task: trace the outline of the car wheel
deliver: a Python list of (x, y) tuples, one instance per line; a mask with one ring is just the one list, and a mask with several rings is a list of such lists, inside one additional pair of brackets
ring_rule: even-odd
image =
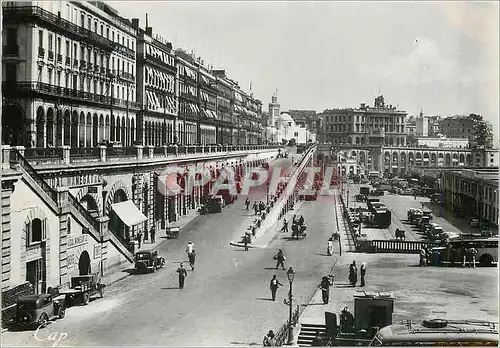
[(48, 324), (49, 318), (47, 314), (45, 313), (43, 313), (39, 319), (38, 322), (39, 327), (43, 328)]
[(82, 295), (82, 301), (84, 305), (88, 305), (88, 304), (90, 301), (90, 297), (88, 293), (89, 292), (84, 292)]
[(156, 272), (157, 268), (155, 264), (152, 268), (152, 271), (153, 273)]
[(61, 320), (62, 319), (65, 317), (65, 312), (66, 310), (62, 305), (59, 310), (58, 316)]

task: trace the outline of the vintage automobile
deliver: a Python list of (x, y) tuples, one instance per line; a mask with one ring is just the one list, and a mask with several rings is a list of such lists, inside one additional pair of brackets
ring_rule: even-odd
[(32, 326), (45, 327), (50, 320), (56, 317), (63, 319), (66, 311), (63, 301), (56, 300), (49, 294), (33, 294), (20, 297), (17, 301), (15, 322), (19, 325), (24, 326)]
[(65, 295), (65, 303), (67, 306), (71, 304), (80, 304), (87, 305), (90, 301), (90, 297), (98, 293), (102, 299), (104, 293), (104, 289), (106, 285), (101, 283), (101, 278), (99, 273), (95, 273), (93, 274), (71, 277), (70, 289), (65, 289), (57, 291), (62, 295)]
[(136, 253), (135, 258), (135, 264), (134, 269), (141, 272), (148, 270), (154, 273), (158, 269), (164, 267), (165, 263), (165, 258), (158, 256), (157, 250), (141, 250)]

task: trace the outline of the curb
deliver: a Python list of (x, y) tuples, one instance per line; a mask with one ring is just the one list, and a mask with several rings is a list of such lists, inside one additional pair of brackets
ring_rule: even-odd
[(110, 286), (132, 275), (130, 274), (123, 274), (125, 275), (121, 276), (118, 278), (106, 284), (106, 286)]

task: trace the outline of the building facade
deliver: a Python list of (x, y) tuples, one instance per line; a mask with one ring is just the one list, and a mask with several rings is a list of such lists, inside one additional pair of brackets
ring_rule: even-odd
[(444, 118), (439, 121), (439, 133), (446, 136), (450, 138), (466, 138), (470, 141), (474, 141), (474, 134), (473, 130), (474, 122), (470, 117), (466, 116), (453, 116)]
[(477, 216), (489, 221), (493, 225), (498, 226), (498, 213), (499, 209), (498, 192), (498, 179), (499, 171), (497, 166), (492, 168), (485, 168), (454, 170), (449, 170), (443, 171), (442, 180), (442, 185), (444, 192), (445, 204), (445, 208), (455, 214), (465, 217)]
[[(376, 145), (381, 140), (385, 145), (394, 146), (406, 146), (405, 120), (407, 113), (404, 111), (400, 111), (391, 105), (386, 105), (383, 96), (376, 97), (373, 108), (362, 103), (360, 108), (337, 109), (325, 110), (321, 115), (325, 125), (325, 133), (321, 140), (335, 144), (353, 144), (357, 145), (370, 144)], [(380, 135), (382, 131), (386, 135), (382, 137)]]
[(429, 147), (436, 148), (444, 147), (445, 148), (469, 148), (469, 140), (466, 138), (448, 138), (443, 136), (441, 137), (421, 137), (417, 138), (417, 146)]
[(139, 19), (133, 19), (132, 24), (138, 33), (137, 46), (137, 99), (142, 106), (141, 110), (138, 114), (138, 126), (137, 139), (139, 144), (158, 146), (175, 143), (178, 135), (175, 131), (177, 123), (178, 110), (177, 101), (177, 71), (174, 52), (171, 44), (161, 39), (158, 35), (153, 36), (152, 27), (147, 27), (143, 30), (139, 28)]
[(139, 108), (135, 98), (136, 46), (136, 32), (129, 21), (121, 17), (109, 5), (97, 3), (61, 1), (57, 2), (38, 2), (32, 6), (23, 6), (17, 2), (3, 2), (3, 40), (6, 44), (2, 60), (5, 73), (2, 77), (4, 102), (3, 109), (3, 141), (9, 144), (30, 147), (92, 147), (106, 140), (116, 141), (129, 146), (135, 141), (137, 124), (136, 115)]

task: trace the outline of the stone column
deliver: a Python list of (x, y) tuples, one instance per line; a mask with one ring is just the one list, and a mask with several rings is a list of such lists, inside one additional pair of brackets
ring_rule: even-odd
[(107, 270), (107, 242), (110, 238), (109, 227), (108, 228), (109, 220), (109, 216), (101, 216), (97, 218), (99, 225), (99, 231), (101, 238), (100, 243), (100, 272), (103, 277), (106, 273), (105, 270)]
[(154, 155), (154, 145), (150, 145), (146, 147), (148, 147), (148, 158), (153, 159)]
[(69, 198), (69, 187), (56, 187), (55, 189), (57, 193), (57, 203), (59, 210), (59, 266), (60, 284), (66, 284), (69, 280), (68, 276), (67, 263), (67, 249), (68, 227), (68, 221), (70, 209)]
[(106, 146), (100, 145), (99, 147), (100, 161), (102, 162), (106, 162), (106, 148), (107, 150)]
[(2, 167), (1, 165), (2, 170), (9, 169), (10, 169), (11, 148), (11, 146), (9, 145), (2, 145)]
[(70, 164), (70, 146), (64, 145), (63, 147), (62, 145), (63, 155), (63, 163), (66, 164)]
[(135, 145), (137, 156), (137, 160), (142, 160), (143, 156), (143, 146), (141, 145)]

